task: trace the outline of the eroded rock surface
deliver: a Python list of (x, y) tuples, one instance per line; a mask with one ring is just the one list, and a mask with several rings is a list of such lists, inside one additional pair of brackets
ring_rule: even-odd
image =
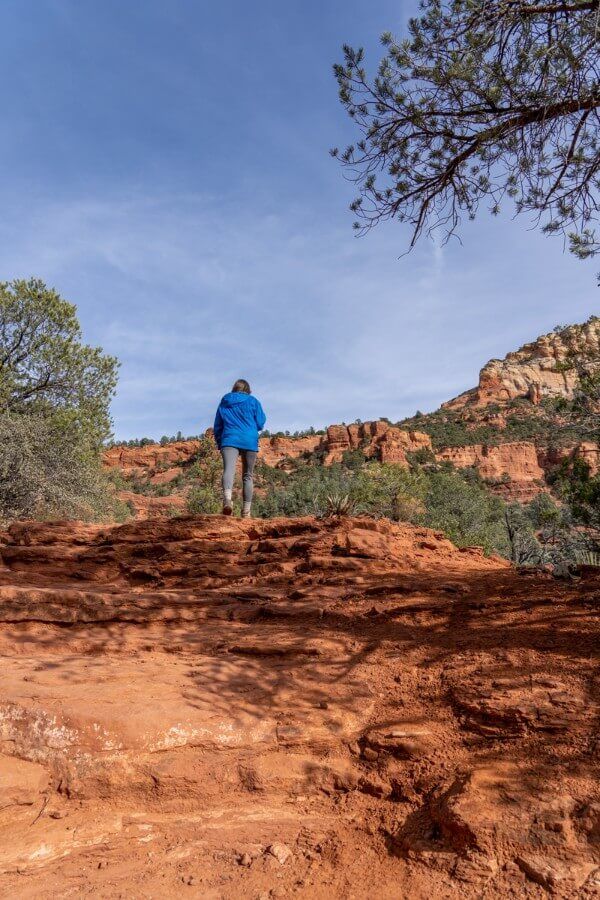
[(578, 381), (577, 367), (568, 365), (570, 357), (576, 357), (580, 362), (588, 360), (592, 369), (597, 368), (600, 357), (600, 317), (591, 317), (586, 323), (572, 326), (543, 335), (513, 352), (508, 353), (504, 359), (492, 359), (480, 370), (479, 385), (442, 405), (449, 409), (461, 409), (467, 406), (482, 406), (509, 401), (518, 398), (525, 398), (536, 404), (548, 397), (572, 397)]
[(502, 443), (496, 446), (475, 445), (441, 450), (436, 455), (438, 459), (450, 462), (458, 468), (475, 467), (479, 473), (496, 491), (511, 499), (526, 502), (530, 500), (544, 488), (544, 470), (539, 464), (537, 447), (532, 443), (525, 441)]
[(438, 532), (364, 519), (240, 521), (203, 516), (103, 526), (72, 523), (19, 523), (0, 536), (0, 897), (100, 896), (299, 897), (413, 898), (596, 897), (600, 886), (600, 845), (598, 623), (600, 580), (591, 569), (579, 581), (561, 583), (546, 575), (522, 578), (500, 559), (487, 559), (477, 548), (457, 549)]

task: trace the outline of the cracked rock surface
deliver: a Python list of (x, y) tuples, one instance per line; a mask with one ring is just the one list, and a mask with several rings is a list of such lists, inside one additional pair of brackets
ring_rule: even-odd
[(598, 897), (600, 892), (600, 681), (598, 672), (600, 577), (590, 568), (576, 581), (560, 582), (547, 575), (522, 577), (500, 559), (488, 559), (476, 547), (458, 550), (438, 532), (361, 518), (239, 521), (207, 516), (132, 522), (121, 526), (93, 526), (70, 522), (17, 524), (0, 538), (0, 897), (115, 897), (487, 898)]

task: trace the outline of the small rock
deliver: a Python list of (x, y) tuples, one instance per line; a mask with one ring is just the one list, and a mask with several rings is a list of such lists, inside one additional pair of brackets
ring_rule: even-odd
[(392, 793), (392, 789), (391, 785), (376, 774), (362, 777), (359, 781), (358, 786), (361, 792), (377, 797), (381, 798), (390, 796)]
[(329, 705), (327, 701), (323, 700), (321, 700), (318, 704), (318, 708), (325, 710), (329, 708)]
[(252, 857), (247, 853), (243, 853), (238, 859), (238, 863), (240, 866), (249, 867), (252, 863)]
[(485, 881), (492, 877), (497, 871), (498, 867), (497, 860), (493, 857), (488, 856), (482, 853), (472, 853), (464, 857), (458, 859), (453, 873), (455, 878), (466, 883), (477, 884)]
[(282, 866), (293, 856), (291, 849), (286, 844), (277, 842), (272, 844), (267, 848), (267, 852), (278, 860), (278, 861)]
[(600, 887), (600, 868), (596, 868), (591, 874), (588, 879), (585, 883), (585, 886), (592, 888)]
[(552, 859), (535, 854), (517, 856), (516, 861), (520, 868), (530, 880), (550, 890), (557, 888), (566, 884), (576, 888), (580, 887), (595, 868), (594, 864), (571, 864), (561, 861)]
[(596, 803), (588, 803), (581, 812), (581, 824), (586, 835), (589, 841), (593, 843), (600, 843), (600, 804)]
[(352, 771), (348, 770), (348, 771), (334, 773), (333, 780), (333, 785), (335, 790), (345, 792), (349, 792), (355, 790), (358, 784), (358, 776)]
[(366, 746), (362, 751), (363, 758), (369, 761), (376, 761), (379, 757), (379, 753), (371, 748)]
[(429, 729), (419, 724), (405, 722), (383, 728), (374, 728), (365, 735), (366, 747), (362, 754), (367, 758), (366, 751), (377, 752), (385, 751), (393, 756), (401, 758), (418, 758), (424, 756), (432, 749), (433, 737)]

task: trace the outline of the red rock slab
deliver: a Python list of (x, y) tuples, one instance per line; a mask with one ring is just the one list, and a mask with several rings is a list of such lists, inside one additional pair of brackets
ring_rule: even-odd
[[(372, 707), (371, 690), (358, 674), (342, 684), (328, 685), (326, 709), (318, 706), (324, 694), (318, 658), (328, 647), (315, 647), (313, 656), (305, 646), (258, 645), (246, 641), (229, 647), (225, 653), (214, 656), (194, 656), (193, 666), (164, 655), (138, 660), (107, 655), (104, 659), (74, 656), (39, 666), (32, 674), (32, 661), (26, 657), (7, 659), (2, 676), (3, 695), (0, 701), (0, 742), (6, 742), (20, 758), (43, 764), (58, 774), (66, 761), (80, 783), (95, 773), (97, 764), (127, 762), (132, 765), (139, 756), (190, 746), (210, 750), (284, 746), (337, 745), (345, 738), (349, 740), (361, 731)], [(289, 659), (297, 659), (297, 652), (312, 662), (289, 670)]]

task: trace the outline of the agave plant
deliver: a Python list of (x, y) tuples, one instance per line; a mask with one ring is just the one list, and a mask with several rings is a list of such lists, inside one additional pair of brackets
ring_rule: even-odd
[(596, 567), (600, 567), (600, 552), (588, 550), (580, 552), (577, 557), (577, 561), (579, 564), (591, 566)]
[(348, 494), (333, 493), (326, 496), (322, 515), (325, 517), (344, 516), (350, 515), (356, 510), (356, 501)]

